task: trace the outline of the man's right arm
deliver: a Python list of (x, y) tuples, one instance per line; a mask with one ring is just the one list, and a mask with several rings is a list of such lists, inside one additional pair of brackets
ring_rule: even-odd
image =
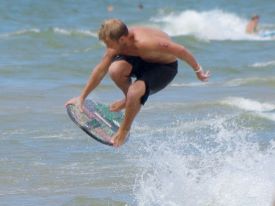
[(83, 111), (83, 104), (85, 99), (89, 94), (89, 93), (97, 87), (103, 78), (106, 74), (114, 56), (116, 55), (113, 49), (107, 49), (102, 59), (98, 65), (94, 68), (87, 83), (83, 89), (80, 96), (78, 97), (73, 98), (68, 101), (67, 101), (65, 105), (72, 104), (74, 104), (79, 105), (80, 109), (80, 111)]
[(115, 55), (114, 51), (107, 49), (107, 50), (102, 59), (100, 63), (94, 68), (86, 85), (82, 91), (80, 97), (80, 98), (84, 100), (89, 94), (92, 91), (97, 87), (103, 78), (106, 74), (110, 65), (112, 62), (112, 60)]

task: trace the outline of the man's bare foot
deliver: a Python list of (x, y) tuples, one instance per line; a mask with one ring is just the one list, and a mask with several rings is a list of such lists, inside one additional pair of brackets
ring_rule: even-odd
[(125, 108), (126, 102), (126, 100), (124, 99), (122, 100), (120, 100), (115, 102), (110, 105), (110, 111), (115, 112), (117, 112)]
[(111, 144), (112, 142), (114, 147), (118, 147), (122, 145), (124, 142), (125, 144), (125, 141), (127, 138), (129, 134), (129, 130), (122, 130), (120, 127), (116, 134), (112, 137)]

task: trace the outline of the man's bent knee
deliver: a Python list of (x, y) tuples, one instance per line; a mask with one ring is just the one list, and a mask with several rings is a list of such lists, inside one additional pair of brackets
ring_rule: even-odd
[(113, 80), (117, 80), (123, 78), (128, 78), (131, 72), (131, 66), (128, 62), (124, 61), (116, 61), (111, 64), (108, 70), (108, 72), (110, 76)]

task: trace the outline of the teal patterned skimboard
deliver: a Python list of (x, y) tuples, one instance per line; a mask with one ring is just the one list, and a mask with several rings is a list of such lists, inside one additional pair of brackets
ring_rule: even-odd
[(108, 106), (104, 104), (87, 99), (86, 98), (84, 105), (84, 112), (80, 112), (77, 106), (71, 104), (67, 105), (67, 112), (72, 121), (77, 125), (90, 136), (100, 142), (104, 144), (112, 146), (111, 140), (112, 136), (116, 133), (124, 117), (123, 112), (111, 112)]

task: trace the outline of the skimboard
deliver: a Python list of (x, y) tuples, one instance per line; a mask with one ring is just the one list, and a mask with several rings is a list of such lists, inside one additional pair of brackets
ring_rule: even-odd
[(75, 105), (71, 104), (67, 105), (67, 112), (72, 121), (91, 137), (100, 142), (109, 146), (113, 146), (111, 141), (112, 137), (117, 131), (125, 115), (121, 112), (112, 112), (109, 110), (109, 106), (99, 102), (96, 102), (92, 100), (86, 99), (84, 103), (84, 111), (80, 112), (79, 108)]

